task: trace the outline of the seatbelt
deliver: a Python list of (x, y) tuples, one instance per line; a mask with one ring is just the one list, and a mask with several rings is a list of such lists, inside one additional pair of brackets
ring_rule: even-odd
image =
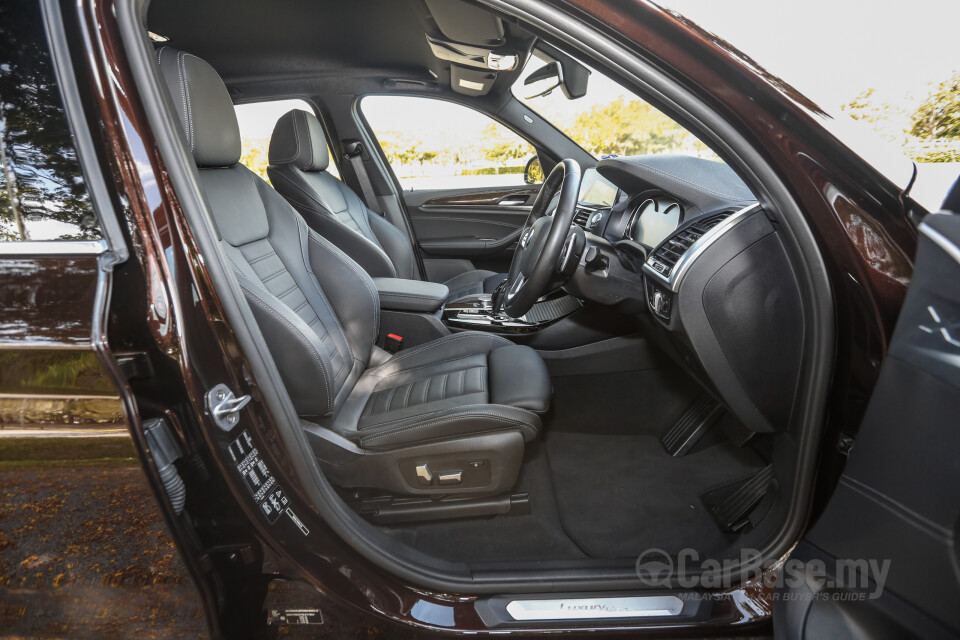
[(368, 208), (383, 216), (381, 211), (371, 182), (363, 164), (362, 156), (363, 154), (363, 146), (360, 140), (343, 140), (344, 157), (351, 165), (361, 188), (363, 198)]

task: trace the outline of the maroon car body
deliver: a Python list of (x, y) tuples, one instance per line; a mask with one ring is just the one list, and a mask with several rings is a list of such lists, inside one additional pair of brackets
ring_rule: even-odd
[[(199, 491), (210, 510), (194, 532), (168, 516), (165, 525), (201, 595), (213, 636), (238, 637), (264, 627), (264, 600), (271, 597), (270, 578), (305, 581), (317, 589), (296, 592), (303, 607), (333, 611), (347, 619), (359, 611), (413, 628), (468, 632), (488, 629), (473, 607), (473, 597), (428, 591), (385, 573), (355, 551), (322, 519), (301, 490), (277, 438), (273, 417), (257, 402), (250, 404), (248, 431), (274, 469), (311, 537), (305, 548), (298, 530), (266, 531), (253, 511), (227, 457), (228, 436), (216, 429), (199, 429), (194, 416), (204, 414), (204, 391), (221, 382), (257, 400), (259, 393), (231, 327), (226, 320), (206, 266), (171, 183), (129, 64), (118, 21), (123, 18), (111, 0), (47, 3), (58, 10), (86, 122), (73, 124), (89, 128), (104, 188), (96, 200), (101, 216), (113, 214), (128, 244), (130, 259), (113, 266), (110, 254), (69, 256), (29, 252), (0, 258), (0, 357), (26, 362), (38, 355), (77, 360), (92, 371), (62, 389), (29, 387), (25, 377), (3, 376), (3, 394), (40, 399), (75, 395), (121, 402), (133, 448), (164, 514), (171, 512), (152, 458), (148, 455), (141, 425), (150, 418), (166, 417), (188, 445), (185, 482)], [(766, 158), (795, 198), (819, 246), (833, 292), (837, 347), (816, 499), (808, 518), (815, 519), (835, 485), (844, 458), (836, 450), (839, 438), (855, 434), (879, 374), (911, 275), (918, 234), (909, 217), (919, 208), (904, 195), (904, 189), (876, 171), (823, 129), (817, 107), (721, 40), (651, 3), (578, 0), (557, 5), (619, 42), (711, 106)], [(698, 633), (762, 633), (770, 628), (771, 591), (758, 585), (745, 585), (718, 599)], [(106, 506), (94, 504), (85, 518), (105, 518)]]

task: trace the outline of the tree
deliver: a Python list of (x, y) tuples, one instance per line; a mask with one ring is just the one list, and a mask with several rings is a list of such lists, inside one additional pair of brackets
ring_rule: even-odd
[(951, 139), (960, 139), (960, 72), (954, 72), (953, 76), (940, 84), (923, 102), (912, 115), (910, 133), (923, 140)]
[(572, 126), (571, 137), (578, 141), (590, 152), (597, 156), (610, 155), (631, 155), (669, 152), (680, 148), (689, 135), (682, 127), (647, 103), (639, 100), (628, 101), (622, 96), (613, 102), (595, 106), (588, 111), (578, 114)]
[(263, 179), (269, 183), (269, 178), (266, 170), (269, 163), (268, 155), (269, 143), (269, 139), (254, 139), (242, 138), (242, 147), (243, 151), (240, 162)]
[(60, 235), (58, 239), (94, 239), (99, 237), (96, 220), (82, 175), (46, 45), (46, 37), (40, 13), (32, 6), (22, 6), (17, 2), (9, 2), (0, 7), (0, 127), (2, 154), (3, 195), (0, 203), (0, 234), (7, 239), (29, 239), (29, 221), (48, 219), (66, 223), (71, 230)]
[(484, 157), (500, 166), (504, 166), (511, 160), (520, 159), (531, 154), (531, 148), (529, 144), (511, 131), (496, 123), (491, 123), (484, 128), (482, 135), (482, 140), (480, 147)]

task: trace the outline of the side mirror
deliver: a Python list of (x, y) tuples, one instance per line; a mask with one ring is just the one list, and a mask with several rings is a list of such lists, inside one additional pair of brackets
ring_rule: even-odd
[(524, 87), (528, 86), (538, 84), (534, 91), (533, 95), (527, 96), (527, 100), (548, 95), (555, 89), (563, 85), (563, 69), (559, 61), (554, 61), (547, 64), (529, 75), (524, 81)]
[(529, 185), (542, 184), (545, 176), (538, 156), (533, 156), (526, 164), (523, 176), (524, 182)]

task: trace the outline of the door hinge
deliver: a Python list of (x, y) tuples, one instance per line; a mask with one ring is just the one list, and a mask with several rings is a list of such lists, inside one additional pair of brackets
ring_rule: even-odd
[(250, 402), (251, 397), (247, 395), (236, 397), (232, 391), (224, 384), (218, 384), (207, 392), (205, 397), (207, 409), (218, 427), (225, 431), (231, 430), (239, 421), (239, 411)]

